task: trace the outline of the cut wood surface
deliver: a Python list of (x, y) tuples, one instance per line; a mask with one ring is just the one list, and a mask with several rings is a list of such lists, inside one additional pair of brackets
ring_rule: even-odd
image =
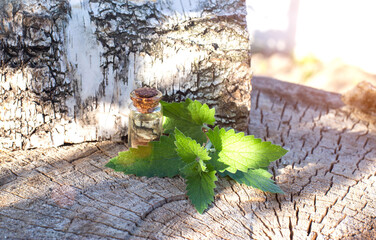
[(352, 113), (352, 109), (342, 104), (338, 95), (275, 80), (256, 77), (253, 81), (252, 106), (248, 130), (257, 137), (282, 145), (289, 151), (283, 158), (272, 164), (270, 170), (285, 194), (268, 194), (223, 178), (219, 180), (214, 203), (203, 215), (198, 214), (185, 195), (185, 185), (182, 178), (142, 178), (124, 175), (105, 168), (104, 164), (119, 151), (127, 150), (123, 144), (108, 142), (94, 142), (54, 148), (19, 151), (1, 151), (0, 159), (0, 238), (65, 239), (279, 239), (373, 239), (376, 234), (376, 163), (376, 126), (372, 123), (357, 119)]

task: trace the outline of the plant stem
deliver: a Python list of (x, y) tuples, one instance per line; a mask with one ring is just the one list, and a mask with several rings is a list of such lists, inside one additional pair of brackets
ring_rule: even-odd
[(212, 146), (212, 144), (210, 140), (209, 140), (205, 146), (205, 147), (209, 152), (210, 150), (210, 149)]
[(208, 127), (205, 123), (203, 126), (204, 129), (209, 130), (212, 128)]

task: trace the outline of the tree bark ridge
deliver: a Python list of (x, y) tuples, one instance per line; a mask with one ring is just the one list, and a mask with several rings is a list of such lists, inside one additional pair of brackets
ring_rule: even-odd
[(190, 1), (173, 1), (169, 0), (153, 1), (78, 0), (25, 1), (21, 3), (11, 0), (0, 2), (0, 104), (0, 149), (27, 149), (101, 140), (120, 140), (127, 135), (128, 116), (131, 102), (129, 95), (134, 88), (149, 86), (159, 88), (167, 101), (179, 101), (188, 98), (196, 99), (215, 107), (219, 123), (241, 130), (246, 129), (250, 105), (250, 97), (247, 93), (251, 90), (250, 77), (250, 44), (247, 30), (245, 2), (240, 0)]

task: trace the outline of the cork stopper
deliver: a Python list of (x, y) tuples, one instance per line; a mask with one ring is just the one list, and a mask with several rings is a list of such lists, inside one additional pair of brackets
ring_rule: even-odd
[(155, 109), (153, 108), (157, 107), (162, 97), (162, 93), (156, 89), (154, 88), (142, 87), (144, 88), (138, 88), (131, 92), (130, 96), (132, 100), (134, 105), (140, 113), (150, 113)]

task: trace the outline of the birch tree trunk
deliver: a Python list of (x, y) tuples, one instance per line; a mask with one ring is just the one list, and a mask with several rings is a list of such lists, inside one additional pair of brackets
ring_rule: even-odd
[(158, 88), (163, 92), (167, 101), (179, 101), (188, 97), (199, 100), (216, 108), (218, 119), (222, 125), (230, 125), (240, 130), (245, 130), (250, 106), (250, 47), (246, 25), (246, 11), (245, 2), (241, 0), (193, 0), (189, 1), (163, 0), (154, 1), (144, 0), (115, 1), (111, 0), (100, 1), (96, 0), (41, 0), (20, 1), (6, 0), (0, 3), (1, 22), (0, 27), (0, 148), (21, 149), (62, 145), (68, 143), (109, 139), (118, 140), (126, 135), (130, 100), (128, 95), (134, 88), (146, 85)]

